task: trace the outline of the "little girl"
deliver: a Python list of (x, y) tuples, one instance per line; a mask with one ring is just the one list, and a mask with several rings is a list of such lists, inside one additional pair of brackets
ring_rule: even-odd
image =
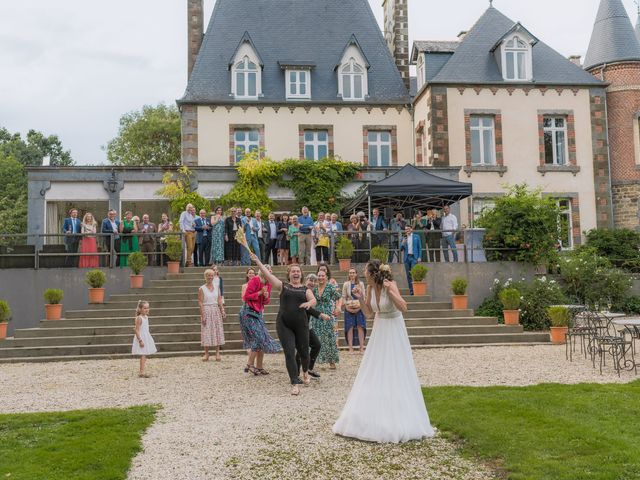
[(139, 378), (148, 378), (151, 376), (145, 373), (145, 368), (146, 356), (156, 353), (157, 351), (154, 341), (150, 333), (149, 328), (148, 314), (150, 309), (148, 301), (140, 300), (136, 308), (135, 329), (135, 334), (133, 339), (132, 350), (132, 355), (140, 355), (140, 365)]

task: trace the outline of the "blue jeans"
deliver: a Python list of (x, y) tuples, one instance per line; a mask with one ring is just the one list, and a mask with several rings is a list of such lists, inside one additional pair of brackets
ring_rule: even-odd
[(453, 259), (454, 262), (458, 262), (458, 254), (454, 235), (444, 235), (442, 238), (442, 246), (444, 257), (445, 262), (449, 262), (449, 253), (448, 249), (452, 249)]
[(408, 283), (410, 294), (413, 295), (413, 284), (411, 274), (411, 270), (418, 262), (418, 258), (413, 255), (407, 255), (404, 261), (404, 264)]

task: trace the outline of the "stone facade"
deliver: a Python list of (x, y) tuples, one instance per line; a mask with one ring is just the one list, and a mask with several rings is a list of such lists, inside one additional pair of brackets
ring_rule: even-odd
[(408, 0), (385, 0), (383, 4), (385, 15), (384, 24), (385, 32), (385, 39), (390, 50), (395, 60), (396, 65), (405, 84), (408, 90), (410, 87), (410, 61), (408, 21)]
[(181, 133), (182, 159), (182, 163), (187, 166), (194, 166), (198, 165), (198, 117), (197, 106), (193, 105), (183, 105), (181, 108)]
[(204, 21), (203, 0), (187, 0), (188, 28), (188, 74), (191, 74), (194, 65), (202, 43), (204, 28)]
[(598, 228), (611, 228), (614, 224), (613, 211), (615, 207), (611, 204), (612, 200), (610, 164), (607, 135), (606, 98), (604, 90), (592, 90), (590, 97), (590, 106), (591, 114), (594, 181), (596, 200), (596, 206), (597, 224)]
[(431, 87), (427, 93), (430, 106), (428, 110), (429, 122), (428, 134), (431, 144), (431, 152), (430, 165), (437, 166), (448, 166), (450, 161), (449, 156), (449, 125), (447, 99), (447, 87)]

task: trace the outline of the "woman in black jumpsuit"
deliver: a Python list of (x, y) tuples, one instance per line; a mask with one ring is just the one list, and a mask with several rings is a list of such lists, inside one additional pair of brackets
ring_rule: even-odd
[[(283, 282), (270, 272), (265, 267), (255, 254), (251, 254), (252, 261), (256, 263), (264, 276), (274, 289), (280, 289), (280, 306), (276, 322), (278, 336), (283, 348), (287, 369), (292, 386), (291, 395), (299, 395), (299, 384), (310, 384), (310, 378), (308, 374), (309, 358), (309, 322), (306, 310), (315, 306), (316, 302), (314, 295), (303, 283), (302, 271), (299, 265), (293, 264), (288, 267), (288, 282)], [(303, 374), (303, 380), (299, 379), (298, 369), (296, 361), (296, 349), (300, 356)]]

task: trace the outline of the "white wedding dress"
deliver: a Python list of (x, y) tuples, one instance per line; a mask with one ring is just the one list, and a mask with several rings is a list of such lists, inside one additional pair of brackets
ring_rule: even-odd
[(376, 314), (373, 329), (361, 364), (351, 391), (341, 414), (333, 427), (333, 432), (339, 435), (367, 441), (386, 443), (396, 443), (420, 439), (434, 435), (423, 398), (402, 313), (395, 306), (383, 287), (380, 299), (376, 298), (375, 288), (371, 288), (371, 306)]

